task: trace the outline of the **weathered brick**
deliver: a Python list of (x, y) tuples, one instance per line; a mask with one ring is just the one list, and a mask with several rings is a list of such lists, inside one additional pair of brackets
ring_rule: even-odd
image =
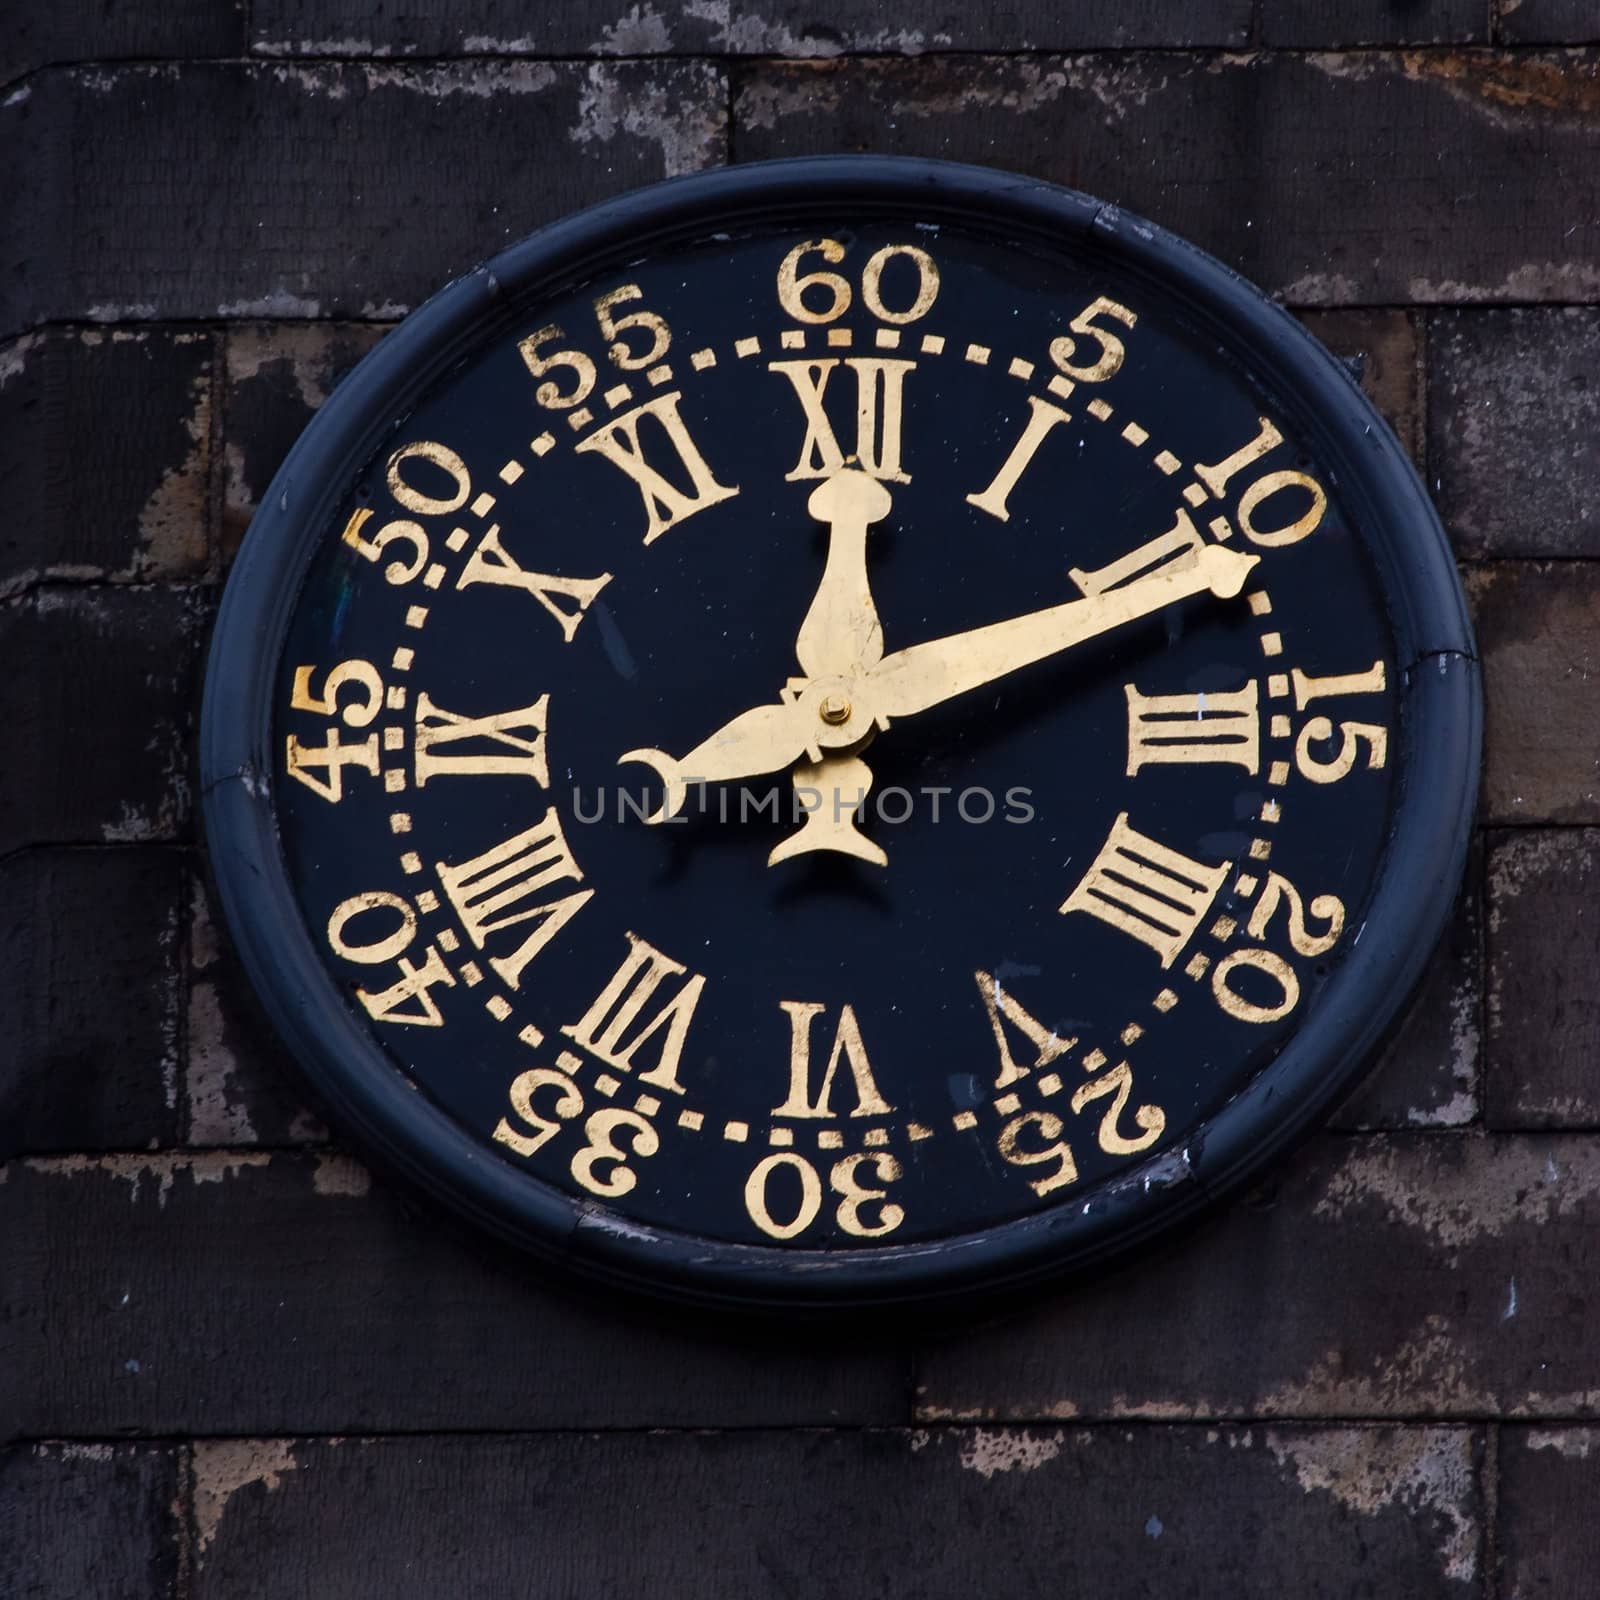
[(1507, 43), (1587, 43), (1600, 40), (1600, 14), (1590, 0), (1497, 0), (1499, 34)]
[(1034, 0), (967, 6), (953, 0), (896, 14), (879, 0), (665, 0), (643, 5), (630, 0), (582, 0), (533, 9), (511, 0), (409, 0), (405, 6), (375, 9), (356, 0), (260, 0), (251, 8), (255, 51), (269, 55), (659, 55), (676, 53), (824, 58), (849, 51), (913, 55), (940, 50), (1023, 50), (1149, 46), (1242, 46), (1249, 37), (1251, 0), (1190, 0), (1178, 9), (1157, 0), (1079, 0), (1070, 7)]
[[(27, 98), (0, 103), (0, 213), (20, 220), (0, 238), (0, 334), (58, 318), (392, 317), (533, 227), (626, 189), (723, 159), (727, 86), (709, 63), (508, 63), (446, 66), (206, 66), (46, 71), (33, 80)], [(50, 271), (25, 270), (44, 259)]]
[(0, 1376), (0, 1423), (12, 1413), (11, 1431), (40, 1436), (135, 1431), (204, 1434), (906, 1422), (908, 1353), (888, 1336), (855, 1330), (841, 1343), (806, 1330), (762, 1336), (726, 1319), (680, 1321), (653, 1307), (616, 1301), (595, 1307), (532, 1264), (474, 1248), (452, 1228), (396, 1198), (342, 1154), (230, 1153), (52, 1157), (13, 1163), (0, 1187), (0, 1316), (11, 1342)]
[[(1600, 122), (1593, 115), (1595, 61), (1588, 57), (1547, 58), (1480, 51), (1399, 54), (964, 58), (763, 65), (736, 69), (736, 145), (740, 160), (855, 149), (992, 163), (1096, 193), (1188, 236), (1293, 305), (1346, 305), (1487, 299), (1564, 301), (1593, 298), (1600, 285)], [(1473, 175), (1469, 185), (1448, 182), (1446, 168)]]
[(555, 5), (526, 5), (514, 0), (408, 0), (376, 7), (361, 0), (255, 0), (251, 13), (253, 52), (270, 56), (399, 56), (507, 55), (530, 56), (651, 56), (721, 52), (732, 48), (728, 0), (571, 0)]
[(48, 849), (21, 852), (0, 861), (0, 1037), (0, 1156), (43, 1150), (129, 1149), (172, 1142), (177, 1133), (180, 907), (185, 871), (180, 853), (161, 849)]
[(1489, 905), (1492, 956), (1489, 973), (1487, 1111), (1492, 1126), (1595, 1126), (1600, 1123), (1600, 1085), (1593, 1066), (1600, 1048), (1600, 993), (1595, 980), (1600, 954), (1600, 831), (1580, 830), (1520, 830), (1497, 836), (1490, 856)]
[(21, 5), (9, 9), (4, 34), (0, 36), (0, 85), (15, 79), (39, 67), (56, 63), (141, 58), (167, 59), (239, 54), (245, 44), (244, 0), (164, 0), (160, 6), (108, 5), (102, 0), (63, 0), (46, 5)]
[(152, 1600), (177, 1593), (181, 1541), (178, 1453), (171, 1448), (128, 1444), (45, 1442), (15, 1446), (0, 1455), (0, 1565), (5, 1593), (15, 1600)]
[(268, 1022), (214, 912), (205, 884), (196, 880), (192, 891), (183, 1088), (185, 1142), (191, 1146), (216, 1147), (318, 1143), (328, 1139), (325, 1125), (309, 1107), (310, 1096), (303, 1079)]
[(188, 730), (196, 676), (200, 607), (193, 592), (163, 588), (67, 589), (48, 587), (0, 608), (0, 658), (14, 665), (0, 682), (0, 722), (7, 728), (7, 768), (28, 778), (0, 786), (0, 855), (29, 844), (169, 841), (186, 834), (190, 814)]
[(1499, 563), (1471, 571), (1468, 577), (1485, 683), (1485, 769), (1483, 801), (1486, 822), (1600, 823), (1600, 745), (1596, 739), (1595, 683), (1600, 677), (1600, 564), (1559, 562), (1555, 563)]
[(1440, 509), (1461, 552), (1470, 557), (1600, 557), (1600, 499), (1591, 490), (1600, 472), (1600, 310), (1528, 308), (1515, 310), (1435, 313), (1429, 320), (1429, 458)]
[(193, 577), (204, 570), (210, 471), (212, 338), (205, 334), (89, 329), (52, 331), (22, 338), (0, 351), (0, 493), (9, 512), (0, 531), (0, 598), (49, 578), (126, 580)]
[(1336, 356), (1359, 363), (1362, 390), (1386, 419), (1415, 463), (1421, 463), (1422, 419), (1420, 368), (1417, 331), (1411, 316), (1401, 311), (1355, 310), (1309, 311), (1299, 318), (1308, 330)]
[(920, 1409), (924, 1419), (1025, 1420), (1085, 1418), (1572, 1416), (1600, 1414), (1600, 1307), (1593, 1292), (1592, 1263), (1600, 1241), (1600, 1149), (1592, 1139), (1550, 1135), (1514, 1138), (1437, 1135), (1324, 1138), (1224, 1215), (1103, 1278), (1048, 1297), (1008, 1321), (929, 1344), (920, 1376)]
[(1270, 46), (1312, 47), (1487, 42), (1489, 35), (1489, 7), (1485, 0), (1336, 0), (1307, 5), (1303, 0), (1263, 0), (1261, 27), (1262, 42)]
[(605, 1594), (690, 1593), (711, 1600), (825, 1594), (948, 1600), (986, 1594), (1033, 1600), (1080, 1594), (1368, 1600), (1481, 1595), (1482, 1496), (1477, 1435), (1463, 1428), (1285, 1429), (1132, 1428), (554, 1436), (347, 1441), (248, 1440), (196, 1445), (196, 1600), (328, 1592), (348, 1600), (459, 1595), (466, 1550), (475, 1593)]
[(383, 336), (383, 326), (321, 324), (253, 324), (230, 330), (226, 337), (226, 389), (223, 414), (226, 467), (223, 550), (225, 560), (232, 558), (266, 488), (287, 453), (334, 387)]
[(1600, 1430), (1574, 1427), (1531, 1428), (1506, 1426), (1500, 1432), (1498, 1514), (1499, 1600), (1571, 1600), (1593, 1593), (1600, 1566), (1600, 1520), (1594, 1513), (1600, 1502)]
[(1474, 849), (1455, 911), (1409, 1011), (1371, 1075), (1342, 1108), (1333, 1125), (1346, 1129), (1462, 1126), (1473, 1121), (1480, 1112), (1483, 988), (1483, 947), (1480, 896), (1482, 869), (1480, 852)]

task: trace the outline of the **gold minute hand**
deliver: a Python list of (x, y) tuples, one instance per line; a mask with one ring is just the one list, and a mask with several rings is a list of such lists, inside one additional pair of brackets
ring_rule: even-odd
[(1225, 599), (1238, 594), (1258, 557), (1207, 545), (1192, 562), (1109, 591), (897, 651), (865, 675), (865, 683), (875, 715), (885, 718), (913, 715), (1205, 590)]

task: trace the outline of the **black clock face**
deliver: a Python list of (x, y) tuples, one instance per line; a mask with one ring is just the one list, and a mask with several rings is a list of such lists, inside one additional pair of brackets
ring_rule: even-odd
[(229, 915), (266, 1001), (329, 1096), (379, 1149), (502, 1233), (600, 1272), (696, 1297), (822, 1303), (930, 1295), (1062, 1269), (1126, 1246), (1246, 1174), (1331, 1104), (1403, 1001), (1458, 876), (1476, 773), (1477, 690), (1460, 598), (1436, 523), (1391, 437), (1342, 372), (1288, 321), (1187, 247), (1058, 190), (1008, 198), (971, 170), (848, 160), (747, 170), (665, 187), (534, 238), (422, 310), (337, 395), (285, 468), (229, 588), (207, 698), (212, 846)]

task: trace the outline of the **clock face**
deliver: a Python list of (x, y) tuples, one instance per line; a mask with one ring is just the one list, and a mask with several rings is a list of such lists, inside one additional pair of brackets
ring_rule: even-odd
[(327, 1096), (379, 1153), (506, 1236), (595, 1272), (696, 1298), (815, 1304), (904, 1299), (1045, 1275), (1122, 1249), (1242, 1178), (1331, 1106), (1394, 1016), (1437, 934), (1459, 873), (1475, 785), (1478, 693), (1464, 611), (1440, 531), (1394, 441), (1342, 371), (1285, 317), (1187, 246), (1080, 197), (954, 167), (847, 159), (738, 170), (637, 195), (531, 239), (417, 312), (338, 393), (285, 466), (231, 581), (209, 678), (204, 755), (213, 856), (229, 917), (265, 1001)]

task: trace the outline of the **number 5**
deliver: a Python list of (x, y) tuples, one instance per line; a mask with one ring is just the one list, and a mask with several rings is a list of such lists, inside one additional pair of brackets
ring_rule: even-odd
[[(610, 309), (620, 303), (641, 299), (643, 290), (636, 284), (628, 284), (600, 296), (594, 301), (594, 310), (602, 336), (610, 342), (608, 352), (611, 361), (622, 370), (638, 370), (656, 364), (667, 352), (672, 341), (665, 319), (653, 312), (643, 309), (613, 319)], [(642, 354), (632, 354), (622, 333), (634, 329), (647, 331), (651, 339), (649, 349)]]
[(1065, 335), (1056, 338), (1050, 345), (1050, 357), (1065, 376), (1081, 382), (1100, 382), (1115, 374), (1124, 363), (1125, 345), (1116, 334), (1093, 325), (1093, 319), (1099, 316), (1111, 318), (1132, 329), (1138, 319), (1132, 310), (1102, 295), (1069, 322), (1072, 332), (1093, 338), (1101, 349), (1098, 359), (1089, 366), (1075, 368), (1070, 361), (1076, 350), (1076, 341)]

